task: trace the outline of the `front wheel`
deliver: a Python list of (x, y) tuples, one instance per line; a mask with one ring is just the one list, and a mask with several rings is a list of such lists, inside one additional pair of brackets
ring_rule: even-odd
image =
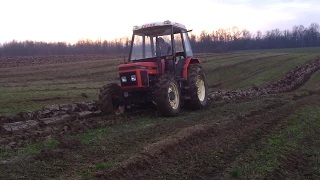
[(188, 76), (187, 83), (189, 87), (188, 91), (188, 95), (191, 99), (188, 99), (186, 103), (188, 108), (198, 110), (203, 108), (206, 106), (208, 99), (208, 91), (204, 70), (203, 70), (201, 65), (199, 64), (190, 64), (188, 68)]
[(160, 113), (165, 116), (175, 116), (179, 113), (181, 104), (181, 100), (180, 89), (178, 84), (176, 80), (172, 76), (168, 75), (162, 75), (157, 81), (155, 86), (154, 95), (154, 101)]
[(99, 99), (97, 103), (97, 106), (99, 110), (100, 110), (102, 115), (111, 114), (117, 114), (115, 115), (123, 114), (124, 112), (124, 106), (117, 106), (113, 104), (113, 99), (119, 96), (119, 91), (120, 93), (121, 88), (118, 84), (114, 83), (110, 83), (112, 84), (104, 85), (100, 90)]

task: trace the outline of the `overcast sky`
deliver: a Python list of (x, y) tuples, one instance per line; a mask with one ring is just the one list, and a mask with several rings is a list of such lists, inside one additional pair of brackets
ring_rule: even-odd
[(314, 22), (320, 24), (320, 0), (213, 0), (159, 0), (157, 1), (147, 0), (44, 0), (0, 0), (0, 43), (11, 41), (12, 39), (21, 40), (52, 41), (63, 41), (73, 43), (79, 39), (84, 38), (89, 38), (93, 40), (100, 39), (112, 39), (127, 36), (131, 34), (133, 26), (150, 22), (169, 20), (176, 21), (186, 25), (188, 29), (193, 29), (196, 34), (200, 33), (203, 30), (211, 31), (220, 28), (229, 28), (236, 26), (241, 29), (246, 28), (253, 33), (259, 30), (263, 31), (276, 28), (285, 29), (290, 29), (295, 25), (303, 25), (307, 27)]

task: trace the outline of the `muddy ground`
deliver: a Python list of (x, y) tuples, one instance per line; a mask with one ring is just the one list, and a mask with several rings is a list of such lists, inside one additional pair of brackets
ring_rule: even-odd
[[(81, 103), (52, 105), (36, 111), (26, 112), (21, 112), (11, 118), (4, 116), (0, 117), (1, 124), (0, 129), (0, 133), (3, 135), (0, 140), (0, 148), (6, 150), (14, 149), (24, 147), (27, 143), (39, 141), (50, 138), (54, 138), (60, 135), (73, 134), (82, 132), (97, 127), (103, 127), (109, 124), (111, 122), (105, 122), (105, 118), (101, 121), (94, 121), (88, 120), (92, 117), (100, 116), (100, 112), (97, 108), (95, 102), (85, 102)], [(216, 91), (210, 92), (210, 99), (215, 100), (219, 100), (242, 99), (258, 97), (263, 95), (280, 93), (292, 91), (303, 85), (310, 77), (310, 76), (320, 68), (320, 59), (309, 62), (288, 72), (283, 78), (275, 82), (262, 87), (255, 87), (243, 90), (227, 91)]]
[[(233, 167), (238, 158), (245, 155), (250, 147), (254, 145), (259, 149), (261, 141), (278, 133), (274, 129), (280, 127), (285, 129), (292, 114), (309, 106), (320, 105), (320, 93), (318, 89), (311, 89), (307, 92), (299, 93), (295, 91), (304, 85), (320, 67), (320, 59), (316, 59), (289, 71), (283, 78), (264, 86), (232, 91), (215, 91), (211, 93), (209, 106), (204, 110), (193, 112), (184, 110), (177, 118), (165, 118), (159, 117), (154, 109), (118, 116), (113, 115), (100, 117), (94, 102), (53, 105), (36, 111), (19, 113), (13, 117), (2, 116), (1, 121), (1, 137), (0, 142), (2, 153), (0, 160), (0, 177), (4, 179), (223, 179), (242, 178), (232, 174)], [(290, 172), (295, 174), (294, 178), (301, 179), (315, 179), (319, 174), (319, 170), (313, 168), (316, 164), (312, 154), (297, 152), (281, 152), (286, 157), (277, 168), (267, 174), (264, 178), (274, 179), (287, 177)], [(320, 146), (309, 137), (299, 144), (304, 148), (313, 143), (314, 149)], [(48, 140), (52, 143), (43, 147), (34, 147), (29, 145), (36, 142), (40, 143)], [(303, 164), (312, 168), (304, 168), (298, 165)], [(100, 131), (91, 131), (100, 128), (105, 128)], [(246, 157), (246, 161), (251, 162), (250, 158)], [(284, 174), (283, 168), (288, 169)], [(259, 175), (258, 171), (252, 174)]]

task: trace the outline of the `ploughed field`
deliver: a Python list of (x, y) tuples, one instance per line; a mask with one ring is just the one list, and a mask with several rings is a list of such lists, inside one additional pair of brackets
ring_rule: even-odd
[(0, 112), (1, 116), (0, 127), (0, 179), (217, 179), (285, 179), (320, 179), (320, 155), (318, 150), (320, 146), (320, 53), (268, 52), (238, 52), (225, 54), (199, 54), (203, 64), (210, 90), (210, 99), (208, 107), (200, 111), (191, 111), (183, 110), (178, 117), (168, 118), (159, 117), (154, 109), (141, 110), (118, 116), (112, 115), (100, 117), (95, 105), (100, 88), (106, 83), (118, 81), (117, 67), (124, 57), (100, 55), (71, 56), (23, 57), (0, 59)]

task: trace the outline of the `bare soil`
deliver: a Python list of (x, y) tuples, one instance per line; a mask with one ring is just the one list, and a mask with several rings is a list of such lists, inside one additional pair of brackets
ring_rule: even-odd
[[(312, 65), (320, 66), (320, 58), (312, 64), (308, 63), (304, 66), (296, 68), (289, 72), (287, 76), (264, 87), (256, 87), (256, 91), (262, 92), (265, 87), (274, 90), (269, 93), (257, 93), (250, 97), (244, 92), (236, 94), (231, 92), (220, 93), (222, 102), (212, 100), (206, 109), (194, 112), (184, 110), (179, 117), (166, 119), (158, 116), (154, 109), (131, 113), (121, 116), (107, 116), (101, 117), (93, 112), (97, 110), (94, 103), (56, 105), (33, 112), (22, 112), (13, 117), (0, 117), (0, 127), (2, 133), (0, 137), (1, 152), (17, 152), (33, 143), (49, 140), (55, 140), (59, 143), (51, 147), (19, 154), (0, 157), (0, 179), (7, 179), (163, 179), (229, 179), (228, 172), (230, 167), (237, 157), (244, 154), (250, 146), (257, 143), (270, 134), (275, 127), (284, 123), (290, 115), (300, 109), (320, 102), (320, 94), (317, 90), (308, 94), (296, 94), (292, 92), (306, 83), (312, 74), (320, 68)], [(314, 164), (310, 161), (312, 155), (298, 152), (283, 153), (283, 159), (279, 167), (267, 175), (266, 179), (279, 179), (301, 177), (312, 177)], [(38, 124), (33, 128), (27, 128), (9, 133), (5, 132), (3, 128), (13, 123), (29, 121), (34, 118)], [(98, 129), (105, 129), (104, 134), (92, 137), (88, 135), (78, 139), (77, 136)], [(4, 67), (8, 69), (21, 66), (27, 66), (22, 58)], [(300, 142), (302, 146), (314, 145), (314, 141), (310, 138)], [(40, 66), (43, 62), (37, 58), (29, 60), (31, 62)], [(215, 99), (219, 93), (213, 91), (211, 99)], [(42, 98), (35, 101), (45, 101), (50, 99)], [(58, 119), (48, 120), (65, 116), (64, 120)], [(224, 96), (229, 93), (233, 95)], [(103, 162), (108, 164), (103, 166)]]

